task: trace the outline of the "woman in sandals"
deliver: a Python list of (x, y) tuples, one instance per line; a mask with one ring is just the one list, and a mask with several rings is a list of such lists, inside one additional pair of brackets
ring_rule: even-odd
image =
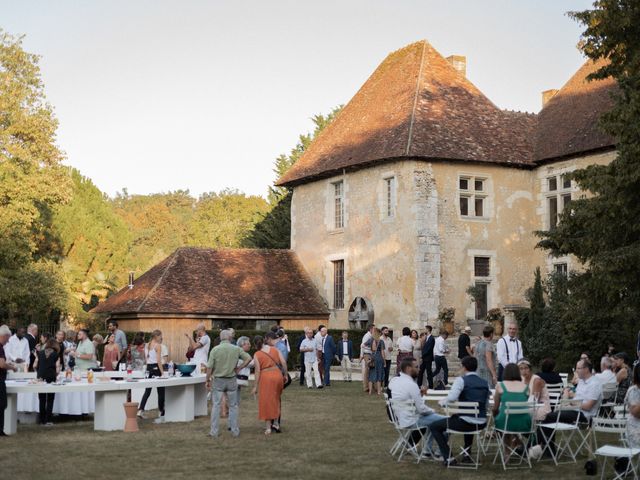
[(287, 369), (286, 363), (281, 353), (275, 346), (277, 339), (276, 333), (270, 332), (263, 337), (257, 336), (253, 339), (256, 352), (254, 356), (255, 384), (252, 393), (258, 395), (258, 418), (265, 422), (265, 435), (269, 435), (273, 432), (280, 433), (279, 419), (281, 412), (281, 396), (284, 386)]

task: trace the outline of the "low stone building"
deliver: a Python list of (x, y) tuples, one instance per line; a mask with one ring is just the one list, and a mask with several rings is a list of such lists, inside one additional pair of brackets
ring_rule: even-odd
[[(612, 106), (611, 92), (616, 88), (613, 79), (587, 82), (586, 77), (600, 66), (588, 61), (560, 90), (543, 92), (544, 107), (536, 114), (500, 110), (465, 77), (465, 57), (444, 58), (424, 40), (390, 54), (333, 121), (308, 148), (300, 159), (277, 183), (293, 188), (291, 215), (291, 247), (330, 306), (332, 327), (341, 328), (367, 318), (392, 327), (434, 325), (440, 309), (455, 307), (457, 323), (484, 318), (488, 309), (499, 307), (509, 311), (526, 304), (524, 293), (532, 285), (534, 268), (565, 273), (579, 266), (574, 258), (551, 258), (535, 247), (538, 240), (534, 232), (555, 227), (561, 213), (579, 193), (576, 184), (563, 176), (568, 172), (592, 164), (606, 164), (616, 157), (614, 141), (597, 128), (598, 117)], [(466, 293), (469, 286), (475, 286), (475, 301)]]
[(201, 321), (209, 328), (265, 329), (276, 323), (287, 329), (301, 330), (304, 326), (316, 327), (322, 323), (327, 324), (329, 313), (326, 305), (294, 252), (286, 250), (181, 248), (92, 310), (95, 314), (104, 314), (117, 321), (122, 329), (129, 332), (160, 330), (174, 360), (183, 361), (188, 345), (185, 333), (191, 334)]

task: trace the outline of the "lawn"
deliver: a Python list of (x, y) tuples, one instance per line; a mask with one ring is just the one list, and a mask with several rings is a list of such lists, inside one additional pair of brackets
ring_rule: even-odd
[(331, 388), (318, 391), (299, 387), (296, 381), (285, 391), (283, 399), (283, 434), (264, 437), (262, 423), (257, 420), (257, 404), (247, 389), (243, 390), (240, 416), (241, 436), (234, 439), (225, 431), (218, 440), (207, 437), (209, 419), (200, 417), (191, 423), (155, 425), (151, 420), (143, 420), (140, 433), (94, 432), (92, 421), (63, 421), (50, 428), (22, 424), (16, 436), (0, 439), (0, 479), (66, 478), (81, 479), (110, 478), (197, 479), (201, 478), (232, 479), (383, 479), (422, 478), (433, 475), (439, 479), (475, 478), (479, 479), (500, 478), (536, 479), (543, 478), (584, 478), (583, 461), (557, 468), (549, 463), (536, 464), (533, 470), (510, 471), (506, 474), (487, 459), (478, 472), (445, 469), (439, 464), (427, 463), (415, 464), (408, 459), (398, 463), (388, 455), (388, 449), (395, 439), (395, 433), (386, 418), (383, 399), (376, 396), (368, 397), (361, 392), (361, 384), (334, 382)]

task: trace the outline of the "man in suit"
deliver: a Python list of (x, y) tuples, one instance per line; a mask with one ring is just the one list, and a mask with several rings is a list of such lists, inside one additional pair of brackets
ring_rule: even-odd
[(428, 383), (428, 388), (433, 389), (433, 378), (432, 363), (434, 359), (434, 354), (435, 340), (432, 334), (432, 327), (427, 324), (426, 329), (427, 334), (422, 349), (422, 361), (418, 378), (418, 386), (422, 386), (424, 374), (426, 369)]
[(35, 360), (35, 349), (38, 342), (38, 326), (34, 324), (30, 324), (27, 328), (27, 333), (26, 337), (29, 344), (30, 355), (29, 362), (29, 371), (33, 373), (33, 364)]
[(352, 341), (348, 337), (348, 331), (343, 331), (341, 340), (338, 344), (337, 353), (342, 369), (343, 379), (344, 381), (351, 382), (351, 362), (353, 358), (353, 348)]
[(324, 376), (323, 381), (325, 386), (328, 387), (330, 386), (330, 369), (333, 359), (336, 354), (336, 346), (334, 341), (332, 337), (328, 335), (328, 331), (326, 327), (323, 327), (321, 331), (322, 345), (322, 351), (324, 366)]

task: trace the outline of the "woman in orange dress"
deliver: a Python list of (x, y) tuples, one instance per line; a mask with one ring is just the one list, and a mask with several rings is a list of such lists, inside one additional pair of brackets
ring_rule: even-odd
[[(287, 371), (286, 362), (278, 349), (274, 346), (277, 341), (277, 337), (273, 332), (269, 332), (265, 337), (257, 336), (253, 339), (256, 352), (254, 356), (255, 378), (255, 383), (252, 393), (258, 395), (258, 419), (265, 421), (265, 435), (271, 435), (272, 429), (279, 431), (279, 419), (281, 411), (281, 395), (284, 388), (284, 377)], [(284, 370), (284, 374), (277, 366), (278, 362)]]
[(116, 370), (120, 354), (119, 346), (115, 342), (115, 336), (112, 334), (107, 337), (107, 343), (104, 348), (103, 361), (104, 371), (112, 371)]

